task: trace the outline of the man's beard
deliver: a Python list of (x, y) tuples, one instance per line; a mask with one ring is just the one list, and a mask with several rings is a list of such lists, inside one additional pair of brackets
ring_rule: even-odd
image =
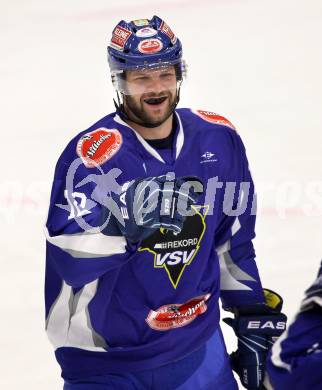
[[(136, 102), (131, 95), (124, 95), (124, 109), (128, 119), (133, 121), (133, 122), (146, 127), (155, 127), (159, 126), (167, 120), (172, 114), (177, 104), (177, 94), (173, 95), (169, 92), (163, 92), (158, 95), (152, 94), (143, 95), (140, 99), (140, 101)], [(144, 99), (164, 97), (167, 96), (168, 105), (163, 115), (158, 118), (154, 118), (153, 115), (147, 112), (144, 107)]]

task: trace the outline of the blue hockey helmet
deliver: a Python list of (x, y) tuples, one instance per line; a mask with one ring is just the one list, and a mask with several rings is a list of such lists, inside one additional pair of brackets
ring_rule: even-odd
[(135, 20), (130, 22), (120, 21), (113, 31), (111, 40), (108, 46), (108, 61), (110, 68), (113, 84), (116, 90), (123, 93), (125, 92), (122, 80), (125, 71), (129, 70), (150, 69), (174, 65), (176, 70), (177, 80), (181, 82), (185, 73), (185, 64), (182, 58), (182, 46), (180, 41), (174, 34), (168, 25), (162, 19), (157, 16), (153, 16), (152, 19), (143, 19)]

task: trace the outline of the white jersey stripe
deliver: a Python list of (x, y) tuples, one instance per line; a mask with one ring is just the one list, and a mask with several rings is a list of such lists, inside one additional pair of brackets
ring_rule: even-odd
[[(103, 257), (126, 252), (126, 239), (122, 236), (108, 236), (98, 232), (91, 233), (87, 232), (75, 234), (68, 234), (56, 236), (50, 236), (47, 227), (44, 228), (46, 239), (52, 244), (60, 248), (69, 253), (73, 256), (73, 253), (77, 253), (77, 256), (86, 258), (93, 257)], [(84, 252), (84, 256), (80, 255)]]

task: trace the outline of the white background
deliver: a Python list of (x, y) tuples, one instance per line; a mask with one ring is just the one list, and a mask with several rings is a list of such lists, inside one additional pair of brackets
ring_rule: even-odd
[[(277, 290), (285, 298), (285, 312), (292, 316), (307, 285), (314, 279), (322, 253), (322, 179), (321, 175), (322, 119), (321, 107), (322, 89), (322, 3), (318, 0), (262, 0), (134, 1), (71, 0), (65, 1), (1, 0), (0, 26), (1, 58), (1, 142), (0, 216), (1, 258), (0, 389), (58, 390), (62, 388), (59, 369), (44, 331), (44, 311), (43, 294), (45, 257), (43, 228), (55, 162), (66, 144), (73, 136), (113, 110), (113, 92), (109, 77), (106, 56), (106, 47), (113, 28), (120, 19), (130, 20), (158, 15), (164, 18), (183, 42), (185, 57), (189, 65), (189, 77), (183, 90), (180, 105), (214, 111), (226, 116), (235, 124), (245, 143), (259, 195), (261, 208), (258, 219), (256, 245), (258, 263), (264, 286)], [(229, 350), (234, 344), (234, 336), (225, 330)]]

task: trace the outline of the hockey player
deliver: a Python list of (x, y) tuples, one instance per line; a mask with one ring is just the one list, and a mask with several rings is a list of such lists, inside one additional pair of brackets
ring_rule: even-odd
[(274, 390), (281, 390), (290, 388), (296, 390), (318, 390), (322, 389), (322, 288), (322, 264), (321, 262), (317, 278), (311, 286), (306, 291), (298, 313), (295, 318), (273, 347), (269, 356), (267, 367), (270, 381), (273, 386)]
[(233, 356), (233, 365), (248, 388), (260, 388), (266, 352), (272, 337), (278, 335), (285, 319), (279, 312), (279, 304), (267, 306), (256, 265), (253, 245), (255, 218), (254, 189), (243, 144), (231, 123), (223, 117), (208, 111), (176, 108), (185, 71), (181, 42), (163, 20), (155, 16), (150, 20), (121, 21), (114, 29), (108, 49), (108, 58), (113, 82), (117, 94), (116, 111), (103, 118), (71, 140), (61, 155), (56, 166), (46, 227), (47, 248), (46, 271), (46, 329), (65, 381), (65, 390), (126, 389), (212, 389), (231, 390), (237, 388), (219, 326), (219, 297), (225, 309), (235, 313), (235, 319), (230, 322), (239, 338), (239, 349)]

